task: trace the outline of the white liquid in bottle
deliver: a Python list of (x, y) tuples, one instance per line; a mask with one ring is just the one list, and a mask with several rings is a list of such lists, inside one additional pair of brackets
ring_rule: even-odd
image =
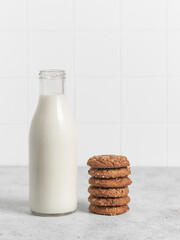
[(64, 72), (55, 70), (40, 71), (40, 93), (39, 102), (30, 127), (29, 144), (29, 160), (30, 208), (34, 214), (46, 215), (59, 215), (75, 211), (77, 207), (77, 175), (76, 152), (76, 134), (73, 119), (68, 109), (64, 92)]

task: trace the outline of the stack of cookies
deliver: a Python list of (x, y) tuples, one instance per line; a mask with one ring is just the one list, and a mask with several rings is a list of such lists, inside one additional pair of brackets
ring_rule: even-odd
[(131, 201), (128, 195), (129, 191), (128, 187), (131, 183), (131, 179), (127, 176), (132, 173), (129, 167), (130, 163), (125, 156), (117, 155), (99, 155), (90, 158), (86, 164), (91, 167), (88, 172), (91, 176), (89, 180), (89, 184), (91, 184), (88, 190), (90, 194), (88, 200), (90, 203), (89, 210), (94, 213), (98, 214), (107, 215), (115, 215), (124, 213), (129, 210), (129, 206), (127, 204)]

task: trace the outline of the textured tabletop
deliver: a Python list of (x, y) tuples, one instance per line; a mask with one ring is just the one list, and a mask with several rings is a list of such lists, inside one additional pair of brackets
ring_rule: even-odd
[(88, 167), (78, 168), (78, 210), (74, 213), (69, 215), (58, 217), (40, 217), (34, 216), (30, 213), (28, 205), (28, 169), (24, 167), (0, 167), (0, 240), (19, 240), (23, 239), (46, 240), (44, 239), (52, 240), (56, 239), (60, 240), (81, 239), (85, 240), (93, 239), (97, 240), (99, 239), (126, 240), (165, 239), (169, 240), (180, 239), (180, 168), (132, 168), (132, 173), (131, 178), (133, 182), (130, 188), (130, 194), (131, 200), (130, 207), (130, 211), (123, 215), (113, 216), (106, 216), (96, 215), (88, 212), (88, 194), (87, 190), (88, 186)]

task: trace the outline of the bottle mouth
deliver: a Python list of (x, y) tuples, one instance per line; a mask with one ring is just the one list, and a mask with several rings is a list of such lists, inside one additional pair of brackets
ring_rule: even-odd
[(42, 79), (47, 79), (51, 80), (60, 79), (65, 79), (66, 73), (64, 70), (56, 69), (44, 69), (46, 70), (41, 70), (39, 73), (39, 78)]

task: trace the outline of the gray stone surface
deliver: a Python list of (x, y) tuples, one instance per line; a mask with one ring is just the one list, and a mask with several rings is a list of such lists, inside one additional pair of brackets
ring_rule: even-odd
[(78, 202), (79, 202), (78, 209), (75, 213), (69, 215), (58, 217), (43, 217), (33, 216), (30, 212), (28, 205), (28, 169), (24, 167), (0, 167), (0, 239), (5, 240), (36, 239), (34, 240), (46, 239), (53, 240), (57, 239), (62, 240), (81, 239), (85, 240), (93, 239), (97, 240), (100, 239), (125, 240), (164, 239), (169, 240), (180, 239), (180, 168), (132, 168), (132, 173), (131, 178), (133, 182), (130, 188), (130, 194), (131, 200), (129, 212), (123, 215), (115, 216), (106, 216), (96, 215), (88, 212), (88, 195), (87, 191), (88, 185), (88, 180), (87, 167), (79, 168), (78, 174), (79, 180), (78, 185), (79, 189)]

